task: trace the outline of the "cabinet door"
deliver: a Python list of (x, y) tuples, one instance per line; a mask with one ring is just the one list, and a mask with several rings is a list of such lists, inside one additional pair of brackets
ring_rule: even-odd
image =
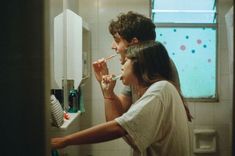
[(60, 89), (61, 87), (62, 89), (62, 81), (63, 79), (68, 80), (74, 80), (74, 86), (76, 89), (79, 85), (82, 79), (82, 68), (83, 64), (82, 55), (82, 18), (78, 15), (68, 9), (66, 9), (62, 13), (55, 17), (54, 22), (54, 74), (55, 80)]

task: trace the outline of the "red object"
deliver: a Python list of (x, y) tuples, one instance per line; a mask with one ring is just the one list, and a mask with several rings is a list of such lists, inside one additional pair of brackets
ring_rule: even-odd
[(64, 112), (64, 118), (68, 120), (70, 118), (68, 113)]

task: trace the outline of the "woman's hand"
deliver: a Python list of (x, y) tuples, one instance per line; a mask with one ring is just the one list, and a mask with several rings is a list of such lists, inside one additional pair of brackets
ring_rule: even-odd
[(54, 149), (59, 149), (67, 147), (66, 146), (65, 138), (61, 137), (62, 138), (52, 138), (51, 141), (51, 148)]
[(108, 74), (109, 73), (108, 68), (106, 62), (107, 61), (103, 58), (101, 59), (100, 59), (97, 61), (93, 62), (93, 67), (97, 81), (100, 83), (101, 83), (102, 79), (103, 76)]
[(111, 97), (115, 94), (114, 93), (113, 91), (116, 83), (116, 80), (111, 79), (115, 76), (113, 75), (104, 75), (102, 78), (101, 86), (103, 91), (104, 97), (109, 98), (107, 97)]

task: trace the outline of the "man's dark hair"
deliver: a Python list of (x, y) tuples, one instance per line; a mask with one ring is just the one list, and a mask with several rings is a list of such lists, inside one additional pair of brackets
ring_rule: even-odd
[(112, 20), (109, 26), (109, 30), (110, 32), (113, 36), (117, 33), (123, 38), (129, 42), (135, 37), (140, 41), (155, 40), (156, 36), (155, 28), (156, 26), (155, 25), (150, 18), (144, 16), (140, 14), (130, 11), (127, 13), (126, 14), (122, 13), (117, 17), (117, 20)]

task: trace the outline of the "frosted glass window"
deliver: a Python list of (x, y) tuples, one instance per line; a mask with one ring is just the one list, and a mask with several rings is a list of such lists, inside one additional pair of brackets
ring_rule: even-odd
[(172, 23), (170, 22), (177, 23), (216, 23), (216, 4), (215, 0), (164, 0), (153, 0), (152, 3), (152, 18), (154, 22), (163, 23)]
[(151, 15), (152, 19), (156, 25), (157, 40), (163, 43), (167, 49), (170, 56), (175, 63), (179, 73), (182, 93), (185, 98), (197, 100), (205, 99), (208, 100), (217, 98), (217, 79), (216, 75), (217, 59), (217, 30), (216, 7), (216, 0), (168, 0), (152, 0), (151, 7)]
[(184, 97), (191, 98), (211, 98), (215, 97), (216, 87), (216, 47), (215, 43), (216, 33), (215, 29), (209, 28), (156, 28), (157, 36), (157, 40), (164, 44), (167, 49), (170, 56), (175, 63), (179, 73), (182, 93), (183, 93)]

